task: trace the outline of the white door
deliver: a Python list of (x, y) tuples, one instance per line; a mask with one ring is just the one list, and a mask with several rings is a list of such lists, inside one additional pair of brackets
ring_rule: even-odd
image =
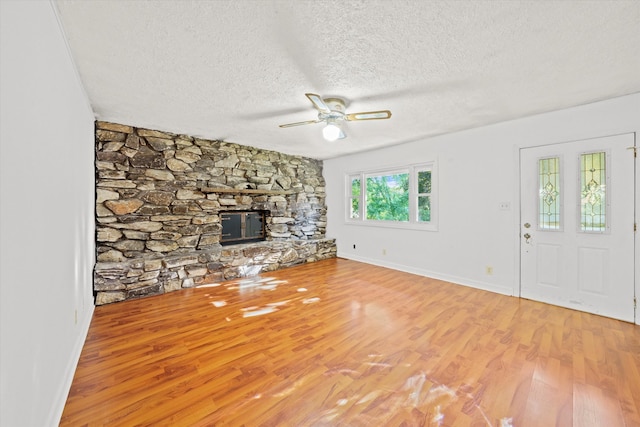
[(635, 163), (634, 152), (635, 134), (626, 134), (573, 142), (522, 149), (520, 153), (521, 169), (521, 297), (632, 322), (634, 321), (634, 227)]

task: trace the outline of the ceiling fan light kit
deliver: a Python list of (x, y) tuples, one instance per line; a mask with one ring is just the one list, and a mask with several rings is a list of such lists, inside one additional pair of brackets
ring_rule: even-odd
[(315, 120), (304, 121), (280, 125), (281, 128), (291, 127), (316, 123), (325, 123), (323, 130), (323, 136), (328, 141), (334, 141), (338, 139), (344, 139), (346, 136), (340, 125), (345, 121), (376, 120), (383, 119), (387, 119), (391, 117), (391, 112), (388, 110), (384, 110), (346, 114), (345, 111), (345, 101), (339, 98), (330, 98), (322, 99), (319, 94), (307, 93), (307, 97), (318, 111), (318, 118)]
[(324, 127), (322, 132), (325, 139), (330, 142), (335, 141), (338, 139), (342, 139), (346, 137), (346, 135), (335, 121), (328, 121), (327, 125)]

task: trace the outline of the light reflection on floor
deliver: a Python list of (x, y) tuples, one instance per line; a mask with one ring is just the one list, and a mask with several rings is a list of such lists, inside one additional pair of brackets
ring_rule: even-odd
[[(409, 363), (396, 366), (386, 362), (383, 354), (368, 354), (368, 360), (364, 361), (357, 367), (338, 366), (325, 371), (321, 376), (330, 378), (349, 377), (354, 383), (353, 390), (359, 390), (357, 382), (370, 383), (371, 381), (388, 384), (384, 379), (373, 379), (372, 375), (382, 377), (393, 374), (396, 378), (399, 369), (407, 372), (401, 377), (406, 379), (394, 389), (383, 389), (371, 391), (363, 395), (356, 393), (351, 396), (338, 398), (332, 406), (317, 415), (317, 419), (307, 420), (313, 424), (330, 424), (341, 423), (340, 418), (353, 407), (363, 407), (348, 420), (357, 425), (380, 425), (385, 423), (384, 417), (380, 417), (380, 413), (389, 414), (388, 420), (400, 411), (416, 409), (426, 415), (424, 426), (442, 426), (445, 422), (444, 412), (449, 404), (459, 399), (464, 399), (481, 414), (488, 427), (513, 427), (512, 418), (504, 417), (499, 420), (499, 424), (494, 425), (477, 402), (475, 396), (467, 391), (469, 387), (464, 384), (456, 389), (451, 388), (438, 382), (423, 371), (416, 372)], [(267, 303), (261, 306), (250, 306), (239, 309), (242, 319), (266, 315), (276, 312), (282, 307), (300, 304), (313, 304), (322, 301), (319, 297), (300, 298), (299, 293), (308, 292), (308, 288), (298, 287), (290, 299)], [(226, 290), (237, 290), (240, 295), (255, 292), (267, 292), (276, 290), (279, 286), (288, 284), (287, 280), (276, 280), (270, 277), (257, 276), (250, 278), (244, 278), (224, 284)], [(299, 379), (289, 386), (278, 385), (268, 390), (251, 396), (244, 402), (239, 402), (235, 409), (239, 410), (250, 401), (272, 397), (279, 399), (293, 395), (304, 383), (317, 380), (312, 374)], [(365, 308), (365, 315), (384, 321), (384, 311), (375, 306)], [(210, 302), (216, 308), (226, 307), (227, 302), (222, 299)], [(376, 417), (367, 415), (365, 409), (372, 405), (376, 405)], [(351, 308), (354, 314), (360, 312), (363, 307), (358, 302), (353, 302)], [(199, 287), (217, 287), (221, 284), (199, 285)], [(215, 298), (212, 294), (204, 294), (210, 299)], [(231, 318), (227, 316), (224, 320), (231, 322)]]
[[(271, 277), (262, 277), (257, 275), (253, 277), (245, 278), (230, 282), (224, 285), (227, 290), (237, 290), (242, 295), (254, 292), (263, 291), (274, 291), (281, 285), (285, 285), (289, 282), (285, 280), (277, 280)], [(285, 306), (297, 298), (285, 300), (268, 303), (263, 307), (253, 306), (240, 309), (243, 318), (259, 316), (272, 313), (278, 310), (278, 307)], [(312, 304), (320, 301), (320, 297), (311, 297), (300, 300), (301, 304)], [(226, 306), (227, 302), (223, 300), (217, 300), (210, 303), (217, 308)], [(217, 287), (221, 284), (216, 283), (212, 284), (205, 284), (197, 287), (201, 288)], [(296, 288), (295, 292), (299, 293), (308, 291), (308, 289), (300, 287)], [(213, 298), (210, 294), (205, 294), (206, 297)]]

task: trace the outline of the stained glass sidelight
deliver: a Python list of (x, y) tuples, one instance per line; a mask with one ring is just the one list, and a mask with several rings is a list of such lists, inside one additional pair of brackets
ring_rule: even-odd
[(560, 159), (557, 157), (549, 158), (539, 159), (539, 203), (538, 216), (539, 228), (545, 230), (559, 230), (561, 226), (560, 180)]
[(594, 232), (604, 232), (606, 228), (606, 152), (580, 154), (580, 171), (581, 199), (580, 222), (581, 231)]

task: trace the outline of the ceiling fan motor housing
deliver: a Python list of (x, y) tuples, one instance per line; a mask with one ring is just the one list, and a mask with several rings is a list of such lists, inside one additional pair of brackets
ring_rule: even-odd
[(330, 112), (324, 112), (320, 111), (318, 115), (319, 120), (328, 121), (344, 120), (345, 116), (345, 104), (343, 100), (338, 98), (327, 98), (323, 100), (324, 102), (330, 110)]

